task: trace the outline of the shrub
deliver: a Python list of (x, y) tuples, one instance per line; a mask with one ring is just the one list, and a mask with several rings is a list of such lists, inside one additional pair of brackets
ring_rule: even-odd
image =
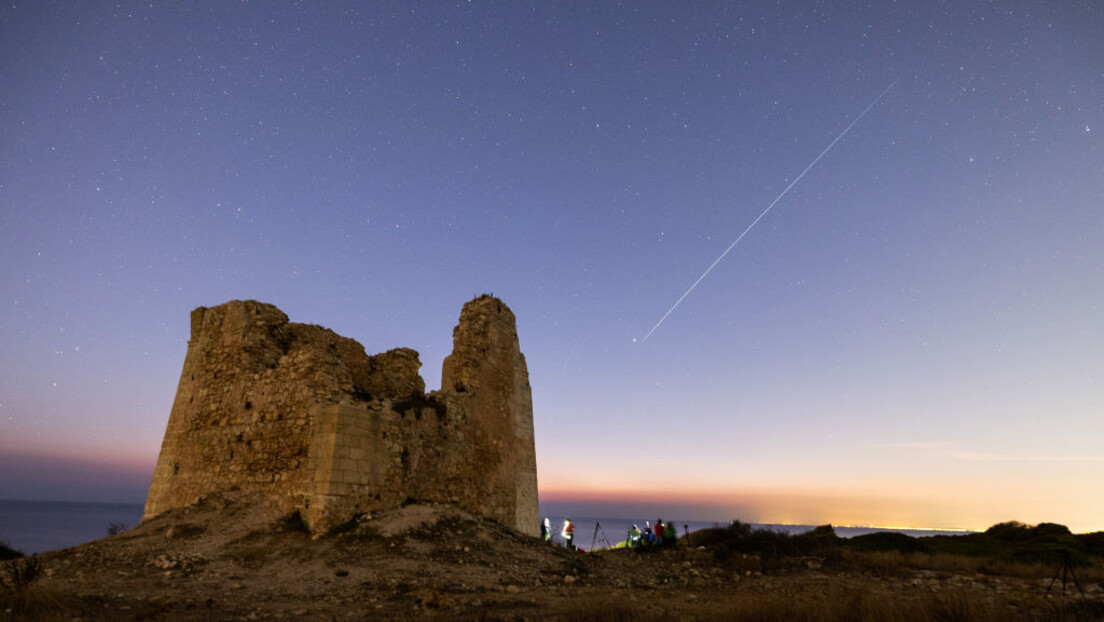
[(107, 528), (107, 536), (114, 536), (124, 532), (127, 530), (127, 525), (123, 523), (110, 522)]
[(1017, 521), (1008, 521), (993, 525), (986, 530), (984, 534), (1001, 540), (1012, 541), (1025, 539), (1027, 535), (1028, 526)]
[(755, 529), (749, 524), (736, 520), (726, 527), (703, 530), (694, 534), (695, 544), (711, 547), (716, 559), (723, 561), (730, 559), (736, 554), (749, 555), (757, 555), (763, 559), (771, 561), (789, 557), (812, 556), (824, 556), (838, 548), (839, 539), (830, 525), (820, 526), (808, 532), (796, 535), (767, 529)]
[(847, 542), (848, 547), (858, 551), (884, 551), (915, 552), (930, 553), (931, 549), (922, 539), (895, 532), (877, 532), (850, 538)]
[(1057, 540), (1072, 535), (1068, 527), (1059, 524), (1051, 523), (1041, 523), (1029, 529), (1029, 535), (1032, 540)]
[(1015, 521), (1009, 521), (992, 526), (983, 533), (994, 538), (1007, 541), (1022, 541), (1045, 542), (1062, 540), (1072, 535), (1067, 526), (1053, 523), (1043, 523), (1033, 526), (1026, 525)]
[(1082, 534), (1076, 537), (1079, 542), (1084, 546), (1087, 553), (1100, 556), (1104, 556), (1104, 532), (1091, 532), (1093, 533)]
[(43, 574), (43, 568), (40, 560), (37, 556), (33, 555), (29, 557), (24, 556), (6, 560), (0, 566), (0, 589), (10, 592), (22, 592)]
[(0, 561), (18, 558), (24, 556), (24, 552), (13, 548), (5, 541), (0, 541)]

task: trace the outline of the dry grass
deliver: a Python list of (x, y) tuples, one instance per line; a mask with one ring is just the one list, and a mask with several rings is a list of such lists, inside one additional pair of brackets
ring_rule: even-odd
[(811, 595), (760, 594), (737, 602), (726, 612), (725, 617), (753, 622), (788, 621), (822, 621), (826, 622), (859, 620), (875, 622), (967, 622), (1003, 622), (1013, 619), (1008, 607), (987, 602), (979, 602), (966, 593), (958, 591), (924, 594), (915, 599), (903, 600), (889, 595), (854, 589), (842, 589)]
[(605, 599), (601, 601), (588, 600), (574, 603), (571, 607), (556, 616), (568, 622), (678, 622), (685, 619), (670, 612), (650, 610), (638, 604)]
[(33, 556), (17, 557), (0, 562), (0, 612), (4, 612), (4, 619), (21, 620), (73, 620), (72, 612), (84, 610), (88, 608), (75, 597), (36, 585), (37, 580), (44, 575), (45, 568), (40, 557)]
[(23, 620), (41, 622), (70, 622), (77, 619), (86, 622), (114, 621), (119, 619), (118, 612), (110, 609), (105, 599), (92, 597), (78, 597), (68, 593), (60, 592), (37, 585), (18, 594), (8, 593), (0, 593), (0, 613), (7, 613), (3, 620)]
[(1104, 607), (1100, 602), (1080, 599), (1014, 601), (986, 599), (966, 590), (948, 590), (937, 592), (922, 592), (910, 597), (853, 588), (834, 588), (826, 591), (749, 593), (740, 598), (727, 598), (722, 606), (699, 610), (688, 619), (686, 610), (676, 612), (634, 603), (588, 600), (577, 603), (560, 618), (572, 622), (664, 622), (689, 619), (713, 620), (718, 619), (753, 622), (1077, 622), (1103, 619)]
[[(1061, 566), (1032, 562), (1018, 562), (982, 557), (976, 557), (943, 553), (904, 553), (896, 551), (882, 551), (872, 552), (844, 551), (837, 563), (848, 569), (868, 572), (873, 575), (898, 577), (919, 570), (953, 574), (971, 574), (1028, 579), (1048, 579), (1053, 577)], [(1104, 582), (1104, 566), (1074, 567), (1076, 578), (1084, 584)]]

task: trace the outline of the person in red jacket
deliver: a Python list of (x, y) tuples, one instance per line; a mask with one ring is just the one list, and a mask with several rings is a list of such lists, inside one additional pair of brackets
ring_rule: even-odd
[(561, 535), (564, 537), (565, 545), (568, 549), (574, 550), (573, 540), (574, 538), (575, 527), (573, 523), (569, 518), (565, 518)]
[(655, 545), (663, 545), (663, 540), (665, 531), (664, 524), (661, 519), (657, 519), (657, 521), (654, 526)]

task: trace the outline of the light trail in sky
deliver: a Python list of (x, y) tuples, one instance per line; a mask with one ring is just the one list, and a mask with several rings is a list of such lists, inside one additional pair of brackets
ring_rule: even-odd
[(898, 78), (882, 91), (841, 133), (791, 182), (742, 233), (736, 238), (678, 299), (640, 341), (642, 343), (646, 341), (686, 298), (724, 258), (771, 210), (802, 178), (810, 169), (832, 149), (835, 144), (845, 136), (893, 87), (898, 82)]

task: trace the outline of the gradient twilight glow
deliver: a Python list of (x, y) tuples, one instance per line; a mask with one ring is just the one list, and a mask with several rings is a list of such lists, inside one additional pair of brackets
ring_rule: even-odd
[[(1097, 2), (996, 2), (935, 4), (709, 3), (123, 3), (8, 2), (0, 14), (0, 497), (138, 501), (152, 471), (185, 353), (190, 309), (244, 297), (275, 303), (297, 321), (323, 324), (377, 352), (400, 345), (420, 350), (427, 384), (435, 388), (462, 302), (487, 291), (513, 308), (532, 377), (541, 496), (554, 502), (698, 519), (979, 528), (1003, 520), (1062, 522), (1079, 531), (1104, 529), (1104, 290), (1104, 8)], [(646, 343), (633, 343), (720, 252), (870, 100), (898, 77), (900, 82), (790, 192)]]

